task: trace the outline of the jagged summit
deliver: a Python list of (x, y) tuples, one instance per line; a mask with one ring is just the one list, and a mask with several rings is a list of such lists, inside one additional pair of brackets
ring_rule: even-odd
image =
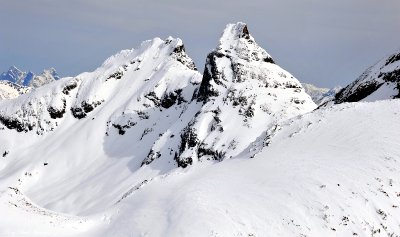
[(213, 96), (217, 96), (223, 88), (228, 88), (230, 83), (240, 83), (250, 79), (268, 80), (270, 69), (274, 68), (274, 61), (268, 53), (256, 43), (254, 39), (249, 32), (246, 24), (240, 22), (235, 24), (228, 24), (225, 29), (219, 41), (219, 44), (217, 48), (208, 54), (204, 71), (202, 83), (197, 97), (198, 101), (205, 101)]
[(239, 22), (235, 24), (228, 24), (225, 29), (219, 41), (219, 45), (216, 50), (217, 51), (222, 54), (239, 57), (241, 59), (249, 61), (259, 61), (259, 60), (271, 63), (274, 63), (274, 61), (270, 55), (262, 48), (256, 43), (254, 39), (249, 32), (248, 27), (245, 23)]
[(216, 49), (208, 54), (201, 84), (195, 97), (196, 101), (204, 105), (183, 132), (180, 147), (175, 159), (179, 165), (184, 167), (200, 160), (215, 160), (220, 161), (224, 159), (233, 157), (241, 152), (267, 128), (278, 121), (311, 111), (316, 106), (305, 92), (298, 80), (289, 73), (274, 63), (272, 59), (263, 48), (257, 45), (253, 37), (249, 34), (246, 24), (240, 23), (227, 25)]
[[(139, 52), (143, 52), (152, 47), (157, 46), (160, 50), (165, 49), (169, 49), (169, 56), (170, 56), (184, 65), (190, 69), (197, 70), (194, 62), (186, 53), (185, 48), (183, 42), (180, 38), (173, 38), (171, 35), (164, 40), (158, 37), (156, 37), (150, 40), (143, 41), (138, 49), (131, 49), (123, 50), (116, 54), (111, 56), (104, 61), (100, 68), (105, 68), (110, 67), (116, 63), (126, 60), (126, 58), (133, 54), (137, 54)], [(158, 58), (160, 55), (154, 55), (154, 59)]]

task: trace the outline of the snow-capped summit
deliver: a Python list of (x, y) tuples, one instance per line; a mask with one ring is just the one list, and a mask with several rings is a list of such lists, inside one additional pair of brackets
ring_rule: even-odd
[(14, 66), (11, 66), (7, 72), (3, 72), (0, 76), (0, 80), (10, 81), (11, 82), (20, 86), (28, 87), (32, 87), (36, 88), (44, 85), (59, 79), (61, 79), (54, 68), (46, 69), (40, 74), (38, 75), (30, 71), (28, 72), (21, 71), (21, 70)]
[(387, 99), (400, 98), (400, 50), (384, 58), (377, 63), (366, 70), (357, 80), (350, 84), (338, 93), (333, 101), (337, 104), (345, 102), (370, 101), (382, 100)]
[(316, 106), (305, 92), (298, 80), (289, 73), (274, 63), (270, 55), (262, 48), (256, 42), (249, 32), (246, 24), (240, 22), (236, 24), (227, 24), (218, 46), (215, 50), (208, 54), (202, 81), (195, 98), (198, 102), (203, 103), (202, 107), (183, 132), (180, 146), (175, 158), (179, 165), (184, 167), (200, 160), (221, 160), (235, 156), (241, 152), (269, 126), (279, 120), (292, 117), (313, 110)]
[(234, 55), (244, 60), (248, 60), (257, 61), (261, 60), (267, 62), (274, 63), (272, 58), (264, 49), (257, 45), (254, 39), (250, 34), (246, 23), (239, 22), (235, 24), (228, 24), (225, 29), (219, 41), (219, 45), (217, 48), (219, 52)]

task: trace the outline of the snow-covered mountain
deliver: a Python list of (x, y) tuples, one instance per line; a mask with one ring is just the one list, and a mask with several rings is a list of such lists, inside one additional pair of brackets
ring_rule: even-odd
[(396, 98), (400, 98), (400, 51), (398, 51), (393, 54), (384, 58), (374, 65), (369, 68), (355, 81), (336, 94), (334, 101), (336, 104), (345, 102), (368, 101), (372, 101)]
[(46, 69), (41, 73), (42, 74), (37, 75), (32, 72), (31, 71), (27, 72), (22, 71), (14, 66), (11, 66), (7, 72), (3, 72), (0, 76), (0, 81), (7, 81), (11, 82), (20, 86), (28, 87), (32, 87), (36, 88), (44, 85), (59, 79), (61, 79), (54, 68)]
[(0, 236), (355, 236), (394, 236), (399, 232), (399, 208), (400, 130), (396, 127), (400, 114), (398, 100), (369, 103), (344, 104), (315, 110), (316, 106), (297, 79), (276, 64), (270, 55), (255, 42), (245, 23), (227, 24), (216, 49), (208, 54), (203, 76), (198, 72), (194, 63), (186, 53), (182, 40), (170, 37), (164, 40), (157, 38), (142, 43), (137, 49), (125, 50), (109, 58), (95, 71), (61, 79), (38, 88), (13, 100), (0, 100), (0, 213), (8, 218), (0, 218)]
[(201, 85), (195, 97), (198, 103), (202, 103), (202, 107), (185, 129), (176, 159), (182, 167), (202, 159), (220, 160), (238, 155), (253, 141), (260, 135), (262, 130), (277, 121), (311, 111), (316, 107), (312, 100), (305, 92), (298, 80), (277, 65), (269, 54), (257, 44), (244, 23), (229, 24), (224, 31), (217, 48), (208, 55)]
[(304, 88), (306, 93), (311, 96), (312, 100), (318, 105), (320, 105), (328, 101), (331, 101), (335, 96), (342, 88), (341, 86), (337, 86), (331, 89), (327, 88), (320, 88), (315, 86), (315, 85), (304, 83), (302, 83), (303, 88)]

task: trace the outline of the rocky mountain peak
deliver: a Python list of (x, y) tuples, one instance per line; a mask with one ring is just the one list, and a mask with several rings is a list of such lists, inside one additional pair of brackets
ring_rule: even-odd
[(184, 130), (181, 136), (181, 144), (175, 158), (179, 166), (184, 167), (200, 160), (215, 160), (220, 161), (238, 154), (260, 135), (259, 131), (282, 119), (292, 117), (309, 111), (317, 107), (305, 92), (298, 80), (289, 73), (275, 64), (269, 54), (257, 44), (249, 32), (246, 24), (240, 22), (235, 24), (228, 24), (223, 33), (217, 48), (208, 54), (201, 84), (195, 97), (196, 101), (203, 104), (200, 110)]
[(249, 32), (248, 28), (246, 24), (241, 22), (234, 24), (228, 24), (225, 29), (220, 39), (219, 44), (216, 51), (220, 53), (234, 57), (237, 57), (246, 61), (262, 61), (272, 63), (274, 63), (274, 61), (270, 55), (262, 48), (257, 44), (255, 40)]
[[(269, 72), (273, 68), (275, 63), (271, 56), (261, 47), (257, 44), (253, 37), (251, 36), (245, 23), (240, 22), (235, 24), (228, 24), (225, 29), (221, 37), (217, 48), (208, 54), (204, 71), (202, 83), (196, 100), (205, 102), (211, 98), (219, 95), (228, 88), (233, 83), (243, 83), (246, 81), (254, 79), (264, 81), (265, 86), (279, 86), (274, 84), (268, 84)], [(301, 88), (300, 83), (294, 82), (295, 86)], [(282, 78), (286, 78), (287, 74), (281, 73)]]
[(228, 24), (224, 30), (224, 31), (220, 39), (220, 44), (221, 46), (226, 45), (227, 42), (232, 42), (237, 40), (241, 38), (250, 39), (251, 37), (250, 32), (249, 34), (248, 28), (246, 24), (242, 22), (239, 22), (235, 24)]
[(177, 38), (178, 39), (175, 39), (170, 36), (165, 40), (166, 44), (173, 44), (173, 47), (171, 55), (172, 55), (174, 59), (178, 61), (187, 67), (192, 70), (197, 70), (197, 69), (194, 62), (186, 53), (185, 47), (181, 39)]

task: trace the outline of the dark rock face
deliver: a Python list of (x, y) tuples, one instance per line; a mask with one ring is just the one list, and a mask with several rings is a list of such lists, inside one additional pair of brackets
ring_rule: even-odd
[(392, 55), (386, 60), (385, 66), (386, 66), (393, 63), (397, 61), (400, 61), (400, 53)]
[(174, 58), (179, 62), (186, 66), (188, 68), (192, 70), (197, 70), (197, 69), (194, 62), (188, 57), (185, 51), (185, 48), (183, 44), (181, 45), (176, 46), (172, 53), (173, 58)]
[(193, 157), (183, 157), (182, 154), (186, 149), (194, 148), (199, 144), (199, 140), (197, 137), (197, 131), (189, 125), (189, 126), (185, 128), (181, 134), (180, 139), (181, 137), (181, 142), (179, 146), (179, 150), (178, 153), (175, 153), (174, 159), (177, 163), (178, 167), (186, 168), (188, 165), (192, 165), (193, 161)]
[(81, 119), (86, 117), (88, 113), (89, 113), (92, 111), (104, 101), (98, 101), (90, 103), (86, 101), (82, 101), (80, 107), (72, 107), (71, 110), (73, 116), (78, 119)]
[(123, 125), (117, 124), (112, 124), (112, 126), (118, 130), (119, 135), (124, 135), (126, 132), (126, 130), (136, 125), (138, 123), (134, 122), (128, 121), (128, 123)]
[(398, 69), (391, 72), (388, 72), (382, 73), (378, 76), (379, 77), (377, 78), (382, 77), (382, 79), (386, 82), (399, 82), (400, 80), (400, 69)]
[[(389, 99), (400, 98), (400, 53), (396, 53), (384, 59), (379, 62), (365, 71), (358, 79), (340, 91), (335, 95), (334, 102), (336, 104), (347, 102), (357, 102), (366, 98), (373, 93), (382, 87), (388, 87), (393, 88), (398, 91), (391, 92), (386, 96), (388, 100)], [(384, 97), (386, 95), (380, 95)]]
[(207, 156), (211, 156), (213, 160), (220, 161), (222, 161), (225, 156), (226, 152), (218, 151), (214, 151), (213, 149), (207, 148), (207, 145), (205, 144), (200, 144), (197, 153), (198, 157)]
[(18, 119), (0, 115), (0, 122), (4, 125), (9, 129), (14, 129), (18, 132), (27, 132), (32, 130), (33, 128), (34, 127), (30, 124), (24, 123)]
[(117, 79), (117, 80), (122, 78), (123, 74), (123, 71), (118, 70), (118, 71), (112, 74), (107, 77), (107, 81), (109, 79)]
[(357, 102), (365, 98), (371, 94), (379, 88), (383, 83), (377, 84), (379, 83), (375, 83), (371, 82), (373, 83), (366, 83), (362, 85), (361, 85), (352, 93), (346, 96), (344, 96), (345, 90), (345, 88), (338, 92), (335, 96), (335, 103), (338, 104), (346, 102)]
[(154, 150), (150, 150), (149, 154), (147, 156), (143, 162), (142, 162), (141, 166), (145, 165), (149, 165), (151, 163), (156, 159), (160, 158), (161, 157), (161, 153), (159, 152), (155, 152)]
[(184, 98), (182, 96), (182, 89), (178, 89), (171, 93), (165, 94), (160, 103), (163, 108), (169, 108), (175, 104), (177, 103), (178, 105), (184, 102), (186, 102)]
[(63, 106), (62, 108), (48, 107), (48, 109), (47, 109), (51, 118), (53, 119), (62, 118), (66, 111), (66, 102), (64, 98), (63, 100)]
[[(193, 61), (186, 53), (184, 45), (180, 40), (171, 53), (172, 58), (173, 58), (188, 68), (192, 70), (197, 70), (197, 69), (194, 62)], [(174, 41), (170, 38), (169, 38), (165, 40), (165, 44), (168, 45), (172, 43)]]
[(176, 104), (178, 104), (178, 105), (184, 102), (188, 102), (182, 97), (182, 89), (178, 89), (174, 91), (169, 93), (165, 93), (161, 99), (157, 97), (156, 93), (153, 91), (145, 95), (145, 99), (146, 98), (152, 101), (156, 107), (161, 107), (165, 109), (167, 109)]
[(63, 88), (62, 93), (66, 95), (69, 95), (70, 91), (71, 91), (77, 87), (78, 85), (78, 81), (76, 80), (72, 80)]
[(220, 80), (221, 73), (218, 71), (218, 67), (217, 67), (215, 58), (217, 57), (221, 57), (224, 55), (217, 52), (211, 52), (207, 57), (206, 65), (204, 70), (202, 82), (201, 81), (200, 87), (196, 96), (198, 102), (207, 102), (207, 100), (211, 97), (215, 97), (219, 95), (218, 91), (213, 87), (212, 82), (214, 82), (217, 84), (222, 84)]

